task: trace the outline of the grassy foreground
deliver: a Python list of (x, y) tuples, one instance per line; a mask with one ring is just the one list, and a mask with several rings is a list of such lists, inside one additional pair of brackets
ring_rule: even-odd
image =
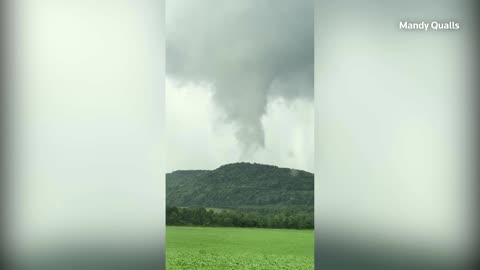
[(193, 227), (177, 227), (167, 226), (166, 244), (167, 270), (213, 269), (256, 269), (260, 270), (279, 269), (314, 269), (314, 230), (306, 230), (267, 229), (247, 228), (227, 228)]

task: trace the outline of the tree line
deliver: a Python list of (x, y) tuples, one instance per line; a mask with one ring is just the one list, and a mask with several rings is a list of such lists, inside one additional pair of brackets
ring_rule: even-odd
[(261, 209), (257, 210), (253, 209), (217, 210), (207, 209), (202, 207), (182, 208), (182, 207), (166, 207), (166, 224), (174, 226), (194, 226), (217, 227), (243, 227), (266, 228), (304, 229), (314, 229), (314, 224), (313, 211), (309, 210), (289, 209)]

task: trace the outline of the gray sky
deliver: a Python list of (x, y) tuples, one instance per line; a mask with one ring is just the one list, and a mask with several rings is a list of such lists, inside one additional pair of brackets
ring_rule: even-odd
[(167, 117), (168, 149), (167, 170), (184, 169), (212, 169), (226, 163), (241, 161), (252, 161), (313, 171), (313, 5), (311, 1), (276, 0), (260, 1), (226, 1), (214, 0), (204, 1), (182, 0), (167, 2)]

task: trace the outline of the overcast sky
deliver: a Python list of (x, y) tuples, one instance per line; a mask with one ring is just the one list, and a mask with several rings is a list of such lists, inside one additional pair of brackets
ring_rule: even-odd
[(182, 169), (213, 169), (223, 164), (241, 161), (257, 162), (313, 171), (313, 3), (307, 0), (224, 1), (216, 0), (203, 1), (182, 0), (167, 2), (167, 76), (166, 87), (167, 121), (167, 142), (168, 148), (167, 171)]

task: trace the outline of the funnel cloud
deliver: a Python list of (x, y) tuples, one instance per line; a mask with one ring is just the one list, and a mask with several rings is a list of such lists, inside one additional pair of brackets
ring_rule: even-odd
[(265, 147), (265, 134), (262, 119), (266, 114), (269, 101), (276, 98), (282, 98), (288, 102), (298, 99), (313, 100), (313, 57), (314, 53), (313, 10), (312, 1), (284, 0), (259, 0), (230, 1), (212, 0), (206, 1), (178, 0), (167, 2), (167, 76), (183, 83), (206, 83), (212, 85), (212, 98), (215, 105), (224, 113), (222, 120), (235, 126), (235, 137), (241, 146), (244, 155), (249, 155), (260, 149)]

